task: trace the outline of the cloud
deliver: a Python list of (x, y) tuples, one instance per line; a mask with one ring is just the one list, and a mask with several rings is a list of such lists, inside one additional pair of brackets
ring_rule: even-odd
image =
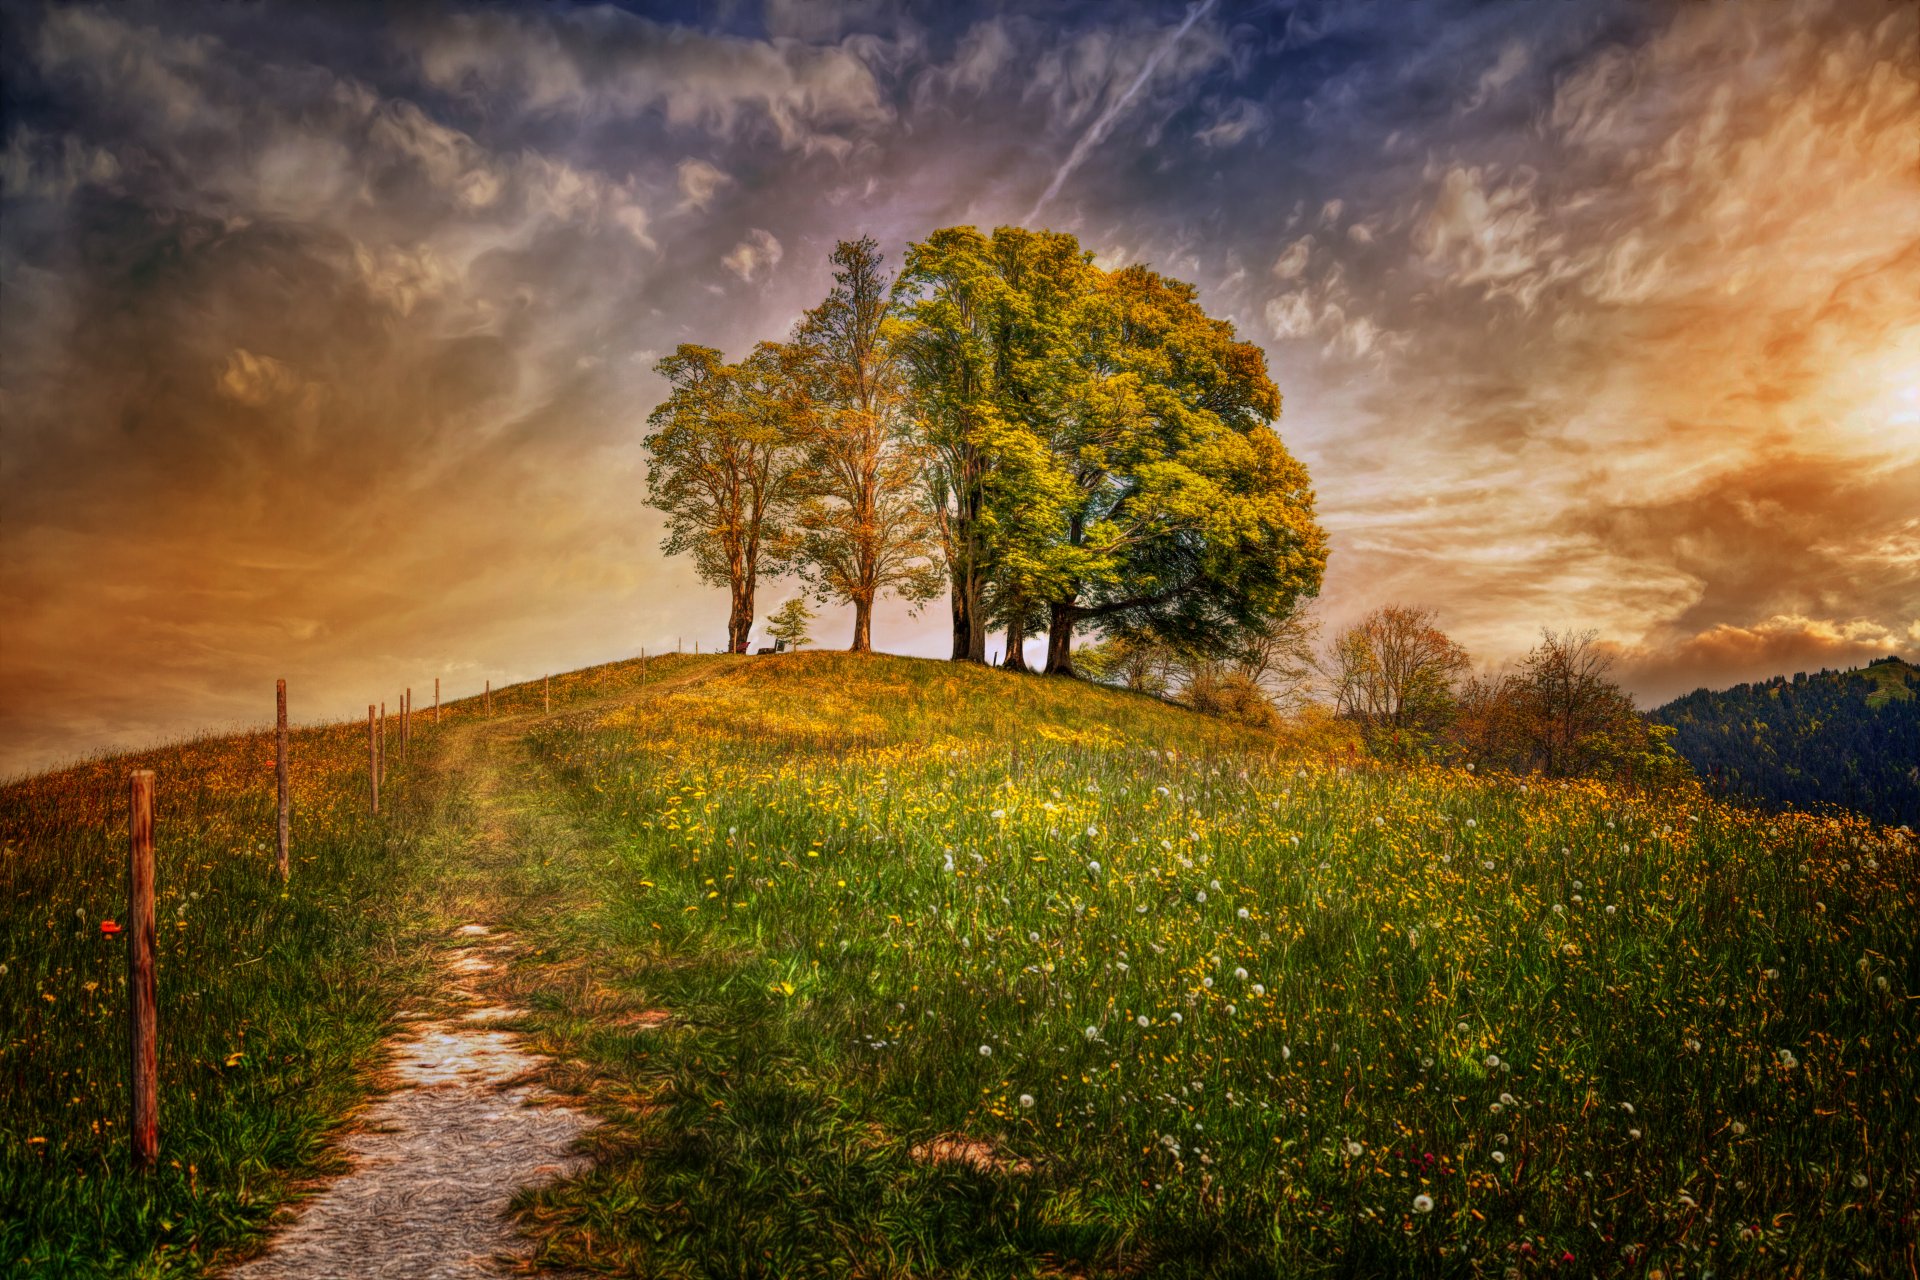
[(779, 240), (766, 230), (757, 228), (749, 230), (746, 237), (721, 258), (722, 265), (743, 281), (751, 283), (759, 276), (770, 271), (779, 264), (783, 251)]
[(1243, 98), (1235, 100), (1217, 113), (1211, 124), (1197, 131), (1194, 136), (1202, 145), (1211, 148), (1227, 148), (1237, 145), (1250, 135), (1264, 132), (1270, 119), (1267, 111), (1257, 103)]
[(1462, 114), (1477, 111), (1503, 89), (1514, 82), (1530, 65), (1531, 57), (1526, 45), (1521, 39), (1512, 39), (1505, 43), (1495, 61), (1479, 77), (1471, 95), (1461, 108)]
[(689, 158), (681, 161), (677, 171), (677, 179), (682, 198), (678, 207), (681, 211), (704, 210), (721, 187), (732, 183), (732, 178), (711, 164), (696, 158)]
[(1642, 646), (1614, 647), (1614, 677), (1635, 692), (1642, 707), (1653, 708), (1701, 687), (1719, 688), (1796, 673), (1857, 668), (1886, 655), (1913, 657), (1919, 633), (1895, 633), (1868, 619), (1815, 619), (1794, 615), (1775, 615), (1748, 626), (1722, 624), (1656, 649)]
[(890, 123), (893, 115), (855, 41), (823, 46), (792, 39), (759, 40), (668, 25), (608, 7), (518, 15), (498, 11), (448, 14), (420, 25), (410, 35), (425, 80), (437, 89), (495, 98), (507, 96), (532, 112), (614, 119), (659, 110), (669, 123), (729, 137), (752, 120), (766, 123), (783, 147), (845, 155), (859, 136)]

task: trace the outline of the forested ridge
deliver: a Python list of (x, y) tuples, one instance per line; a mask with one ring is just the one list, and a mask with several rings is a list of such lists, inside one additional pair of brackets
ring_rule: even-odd
[(1920, 669), (1890, 656), (1861, 669), (1781, 676), (1720, 691), (1700, 689), (1651, 712), (1652, 721), (1674, 727), (1672, 746), (1690, 762), (1708, 787), (1771, 805), (1807, 809), (1838, 804), (1891, 824), (1920, 825), (1920, 678)]

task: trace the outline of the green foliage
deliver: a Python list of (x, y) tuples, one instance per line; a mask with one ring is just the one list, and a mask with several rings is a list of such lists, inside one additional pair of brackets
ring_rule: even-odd
[(810, 642), (809, 625), (815, 615), (802, 597), (796, 596), (786, 601), (768, 620), (767, 630), (769, 635), (790, 649), (800, 649)]

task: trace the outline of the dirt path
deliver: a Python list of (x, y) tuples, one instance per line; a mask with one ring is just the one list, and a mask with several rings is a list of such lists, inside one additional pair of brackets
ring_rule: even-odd
[(438, 764), (444, 783), (460, 790), (466, 805), (460, 847), (445, 885), (444, 913), (465, 923), (453, 928), (434, 1011), (402, 1015), (409, 1025), (390, 1042), (389, 1092), (368, 1107), (339, 1146), (352, 1168), (298, 1207), (293, 1223), (272, 1240), (265, 1252), (227, 1272), (231, 1280), (318, 1280), (322, 1277), (468, 1278), (512, 1275), (532, 1248), (506, 1215), (515, 1192), (579, 1171), (585, 1162), (573, 1150), (593, 1121), (533, 1083), (547, 1061), (526, 1049), (518, 1036), (500, 1027), (523, 1011), (491, 1000), (486, 990), (506, 986), (504, 968), (516, 950), (515, 939), (495, 923), (521, 857), (511, 803), (502, 798), (501, 765), (516, 749), (510, 723), (459, 729), (445, 740)]

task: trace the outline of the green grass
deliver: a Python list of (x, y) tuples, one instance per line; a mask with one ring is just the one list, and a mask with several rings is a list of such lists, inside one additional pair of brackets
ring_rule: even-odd
[[(680, 659), (683, 684), (623, 706), (554, 716), (530, 740), (566, 794), (530, 781), (519, 804), (549, 806), (573, 833), (550, 847), (549, 896), (575, 905), (527, 924), (568, 975), (547, 985), (530, 971), (541, 1034), (611, 1119), (592, 1174), (525, 1202), (553, 1261), (645, 1274), (1462, 1274), (1571, 1265), (1580, 1273), (1815, 1274), (1906, 1265), (1915, 1208), (1916, 1049), (1915, 849), (1865, 823), (1752, 817), (1686, 792), (1656, 799), (1589, 786), (1541, 787), (1447, 771), (1377, 771), (1272, 753), (1246, 735), (1128, 695), (925, 662), (808, 653), (784, 659)], [(913, 1150), (942, 1136), (986, 1145), (989, 1168), (930, 1163)], [(655, 1004), (674, 1018), (658, 1027), (616, 1016)]]
[[(521, 1027), (554, 1058), (550, 1081), (602, 1115), (588, 1174), (519, 1198), (546, 1265), (632, 1275), (1643, 1275), (1908, 1274), (1920, 1201), (1916, 913), (1920, 860), (1911, 841), (1854, 819), (1754, 816), (1702, 798), (1364, 766), (1329, 725), (1302, 725), (1281, 743), (1132, 694), (935, 662), (809, 653), (755, 658), (671, 656), (555, 677), (549, 716), (536, 680), (420, 739), (386, 823), (362, 818), (354, 727), (315, 733), (290, 895), (267, 879), (270, 776), (260, 738), (193, 744), (162, 755), (162, 915), (170, 924), (162, 957), (165, 1169), (141, 1181), (124, 1173), (121, 948), (96, 936), (122, 897), (124, 759), (0, 792), (7, 853), (0, 984), (0, 1254), (46, 1274), (183, 1274), (249, 1243), (291, 1179), (324, 1164), (323, 1135), (360, 1093), (393, 1009), (420, 991), (419, 943), (456, 919), (487, 919), (523, 948), (491, 997), (530, 1009)], [(977, 1164), (926, 1158), (940, 1141), (976, 1152)]]
[[(273, 873), (273, 746), (266, 735), (211, 738), (69, 769), (0, 788), (0, 1135), (0, 1272), (64, 1276), (200, 1274), (207, 1262), (254, 1239), (294, 1178), (325, 1165), (325, 1133), (366, 1091), (365, 1075), (398, 1001), (421, 972), (398, 942), (422, 908), (404, 766), (389, 761), (387, 819), (365, 817), (364, 728), (338, 726), (295, 733), (294, 875), (284, 891)], [(127, 772), (136, 767), (157, 771), (156, 826), (161, 1166), (145, 1176), (130, 1172), (127, 1136), (125, 939), (102, 934), (102, 921), (126, 922)]]

